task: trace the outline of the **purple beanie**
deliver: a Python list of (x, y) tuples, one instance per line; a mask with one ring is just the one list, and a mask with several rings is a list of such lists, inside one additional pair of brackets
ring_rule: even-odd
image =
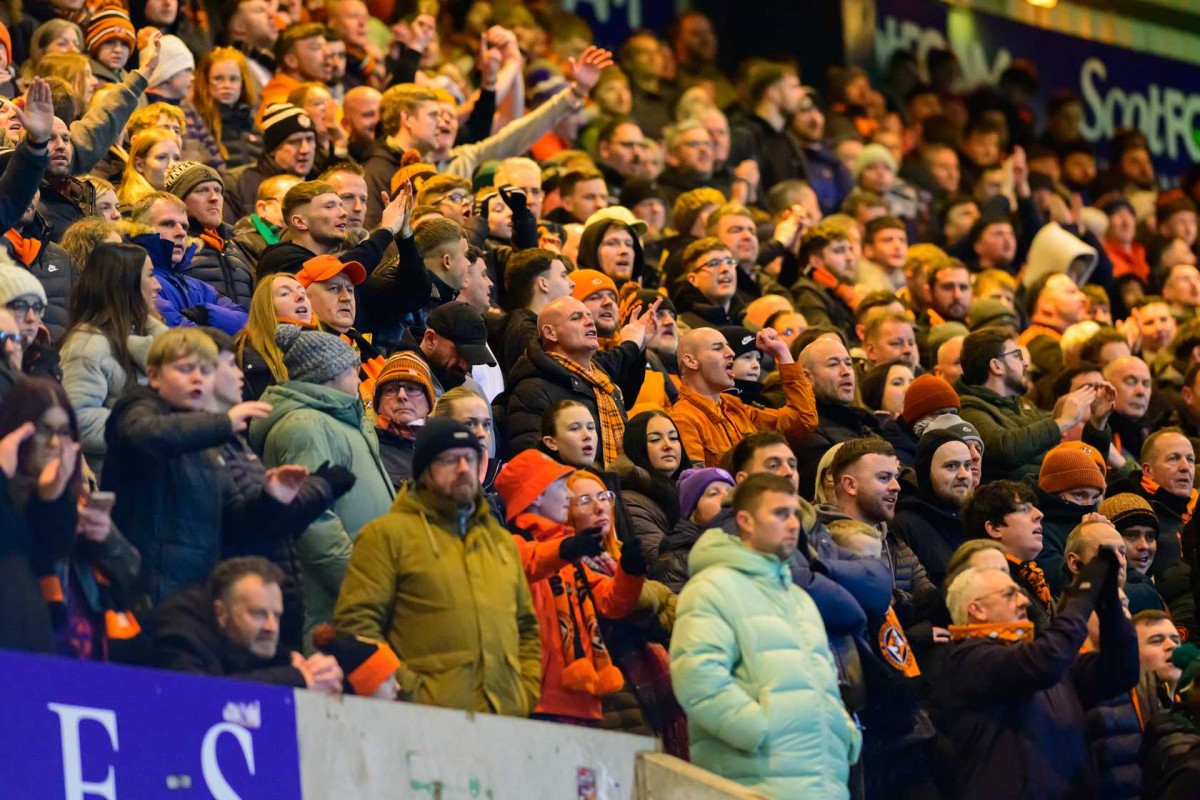
[(690, 518), (703, 494), (710, 484), (719, 481), (734, 485), (735, 481), (729, 473), (723, 469), (717, 468), (698, 468), (685, 470), (680, 477), (678, 483), (681, 517)]

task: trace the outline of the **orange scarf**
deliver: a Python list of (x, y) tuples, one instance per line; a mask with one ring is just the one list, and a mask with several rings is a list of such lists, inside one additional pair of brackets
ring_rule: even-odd
[(215, 229), (206, 228), (199, 236), (200, 240), (214, 249), (219, 252), (223, 252), (225, 244), (225, 240), (221, 237)]
[(811, 272), (811, 279), (820, 286), (835, 293), (841, 299), (853, 310), (857, 307), (858, 299), (852, 285), (843, 282), (825, 267), (816, 267)]
[(1044, 571), (1033, 561), (1022, 562), (1013, 555), (1006, 553), (1005, 557), (1016, 570), (1017, 576), (1027, 584), (1032, 589), (1043, 606), (1049, 609), (1052, 604), (1052, 597), (1045, 579)]
[(5, 235), (12, 246), (15, 256), (24, 266), (29, 267), (37, 258), (42, 246), (42, 242), (35, 238), (25, 238), (14, 229), (10, 229)]
[[(1182, 516), (1182, 524), (1185, 525), (1190, 521), (1194, 512), (1198, 497), (1200, 497), (1200, 490), (1192, 489), (1184, 512)], [(1152, 496), (1158, 492), (1162, 487), (1150, 477), (1143, 475), (1142, 480), (1142, 486), (1145, 491)]]
[(1050, 327), (1040, 324), (1032, 324), (1021, 333), (1017, 340), (1017, 346), (1026, 346), (1037, 337), (1042, 336), (1047, 336), (1059, 343), (1062, 339), (1062, 332)]
[(1000, 623), (978, 623), (962, 625), (950, 625), (949, 630), (952, 640), (959, 641), (975, 638), (988, 638), (1008, 642), (1021, 642), (1032, 643), (1034, 636), (1033, 622), (1027, 621)]

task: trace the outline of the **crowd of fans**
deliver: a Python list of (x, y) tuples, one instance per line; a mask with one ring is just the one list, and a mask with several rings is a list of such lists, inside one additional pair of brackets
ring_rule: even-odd
[(1200, 775), (1196, 592), (1195, 452), (1200, 440), (1200, 169), (1157, 175), (1143, 133), (1121, 130), (1101, 158), (1081, 136), (1081, 99), (1054, 92), (1039, 125), (1030, 99), (1055, 79), (1018, 62), (993, 86), (963, 86), (952, 52), (896, 53), (879, 83), (857, 68), (835, 67), (806, 87), (793, 64), (758, 57), (722, 73), (712, 23), (696, 11), (678, 16), (665, 37), (640, 30), (613, 52), (594, 46), (588, 25), (548, 3), (402, 7), (388, 0), (51, 0), (0, 7), (0, 350), (0, 646), (655, 735), (666, 751), (777, 798), (1192, 797)]

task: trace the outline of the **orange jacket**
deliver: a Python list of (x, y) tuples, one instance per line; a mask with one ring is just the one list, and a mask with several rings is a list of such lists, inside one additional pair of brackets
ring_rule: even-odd
[[(569, 591), (575, 591), (578, 574), (575, 565), (561, 560), (557, 555), (562, 539), (575, 533), (572, 528), (533, 514), (524, 513), (514, 519), (515, 527), (533, 536), (533, 541), (514, 533), (516, 545), (530, 586), (541, 636), (542, 654), (542, 692), (535, 712), (591, 720), (600, 720), (602, 716), (601, 700), (599, 696), (568, 690), (560, 685), (564, 662), (557, 610), (549, 579), (557, 574)], [(644, 576), (631, 576), (619, 569), (614, 577), (604, 576), (581, 565), (591, 591), (597, 613), (608, 619), (619, 619), (628, 615), (636, 608), (645, 580)], [(585, 635), (584, 643), (589, 659), (593, 656), (590, 642)]]
[(749, 434), (759, 430), (780, 430), (793, 444), (816, 428), (818, 419), (812, 385), (800, 364), (780, 364), (781, 384), (786, 397), (786, 407), (777, 410), (748, 406), (732, 395), (722, 394), (717, 402), (705, 398), (684, 384), (680, 386), (679, 399), (670, 410), (686, 452), (692, 459), (702, 459), (706, 467), (719, 467), (722, 455)]

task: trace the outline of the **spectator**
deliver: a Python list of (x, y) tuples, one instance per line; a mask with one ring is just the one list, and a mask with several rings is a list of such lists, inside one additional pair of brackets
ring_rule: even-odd
[(506, 265), (504, 273), (504, 306), (508, 310), (504, 327), (497, 346), (497, 338), (492, 338), (493, 350), (499, 353), (500, 365), (508, 375), (533, 340), (537, 338), (537, 316), (551, 301), (572, 294), (575, 284), (559, 255), (553, 251), (539, 248), (516, 252)]
[(903, 221), (896, 217), (885, 216), (871, 221), (866, 228), (863, 241), (863, 254), (865, 258), (858, 263), (856, 288), (861, 295), (876, 291), (895, 292), (906, 286), (905, 266), (908, 243), (907, 233)]
[(219, 174), (212, 168), (194, 161), (180, 161), (169, 169), (164, 179), (164, 189), (181, 200), (187, 208), (188, 233), (199, 240), (200, 246), (192, 258), (190, 269), (192, 276), (207, 283), (220, 294), (231, 299), (243, 308), (248, 310), (253, 289), (253, 261), (234, 240), (233, 227), (221, 221), (224, 201), (224, 186)]
[[(1002, 329), (986, 328), (971, 334), (964, 339), (962, 359), (963, 376), (955, 387), (962, 401), (961, 417), (979, 431), (988, 455), (983, 464), (983, 480), (989, 481), (999, 478), (1029, 475), (1049, 449), (1062, 440), (1063, 434), (1090, 417), (1098, 421), (1106, 418), (1112, 402), (1109, 396), (1100, 393), (1092, 386), (1084, 386), (1060, 399), (1061, 409), (1055, 417), (1022, 403), (1021, 397), (1028, 390), (1025, 375), (1026, 357), (1009, 332)], [(1084, 429), (1084, 440), (1101, 452), (1107, 452), (1109, 440), (1105, 432), (1088, 422)]]
[(1194, 450), (1191, 441), (1177, 429), (1163, 428), (1148, 436), (1142, 448), (1141, 463), (1141, 474), (1114, 481), (1108, 488), (1109, 496), (1131, 491), (1149, 501), (1159, 522), (1159, 535), (1151, 573), (1160, 580), (1167, 569), (1178, 564), (1181, 558), (1181, 532), (1189, 523), (1191, 516), (1190, 508), (1196, 495)]
[(20, 337), (20, 357), (17, 365), (20, 373), (49, 377), (61, 382), (62, 377), (59, 354), (51, 343), (49, 334), (42, 322), (47, 308), (44, 288), (38, 279), (22, 268), (0, 264), (0, 304), (15, 323)]
[(379, 439), (380, 455), (393, 486), (399, 486), (413, 479), (412, 464), (415, 440), (431, 411), (434, 403), (434, 390), (428, 368), (421, 360), (410, 352), (398, 352), (386, 361), (375, 383), (376, 433)]
[(606, 467), (614, 463), (619, 454), (626, 418), (624, 397), (636, 397), (645, 373), (642, 352), (653, 328), (653, 320), (658, 304), (652, 304), (622, 329), (620, 346), (600, 352), (595, 322), (585, 305), (572, 297), (564, 297), (547, 304), (538, 316), (539, 340), (531, 342), (523, 359), (519, 361), (509, 377), (510, 395), (508, 402), (509, 443), (511, 453), (536, 445), (544, 411), (557, 400), (570, 398), (585, 403), (593, 413), (600, 435), (602, 462)]
[(44, 238), (45, 222), (37, 211), (40, 192), (35, 191), (31, 202), (14, 226), (3, 235), (3, 253), (9, 257), (14, 265), (27, 271), (41, 283), (45, 297), (43, 301), (43, 320), (52, 341), (59, 342), (66, 330), (68, 298), (79, 277), (79, 266), (61, 246)]
[(306, 640), (313, 627), (332, 618), (335, 601), (347, 569), (353, 541), (365, 524), (386, 512), (394, 492), (379, 454), (379, 443), (359, 397), (359, 359), (350, 346), (336, 336), (281, 323), (275, 332), (289, 380), (265, 390), (261, 401), (271, 407), (249, 431), (250, 443), (268, 468), (284, 464), (297, 464), (319, 474), (333, 467), (342, 467), (354, 476), (352, 487), (334, 486), (338, 500), (307, 527), (297, 540), (297, 550), (304, 573), (305, 627)]
[[(143, 582), (154, 603), (190, 584), (202, 580), (219, 560), (222, 526), (245, 524), (248, 529), (264, 526), (277, 507), (265, 485), (253, 494), (234, 493), (228, 473), (211, 469), (213, 450), (231, 440), (254, 418), (264, 417), (269, 408), (259, 403), (241, 403), (221, 414), (208, 411), (218, 358), (216, 347), (208, 336), (197, 330), (179, 329), (156, 338), (147, 355), (148, 387), (134, 386), (115, 403), (105, 429), (107, 452), (101, 487), (118, 495), (112, 518), (143, 556)], [(144, 502), (146, 492), (157, 498), (154, 503)]]
[(664, 412), (654, 410), (641, 412), (630, 419), (625, 429), (622, 454), (614, 466), (621, 483), (622, 499), (631, 521), (633, 533), (646, 561), (651, 562), (659, 555), (661, 541), (680, 521), (680, 496), (676, 486), (683, 473), (693, 466), (685, 450), (676, 421)]
[(957, 415), (959, 404), (958, 396), (946, 381), (936, 376), (927, 374), (915, 378), (903, 393), (903, 401), (898, 418), (882, 423), (880, 433), (893, 447), (902, 466), (911, 467), (915, 462), (915, 454), (917, 443), (921, 435), (935, 419), (947, 414)]
[(864, 377), (862, 392), (864, 404), (884, 421), (894, 420), (899, 416), (903, 408), (904, 394), (913, 381), (913, 368), (903, 361), (896, 360), (883, 363), (871, 368)]
[(138, 132), (132, 137), (128, 155), (117, 192), (119, 203), (126, 208), (133, 207), (154, 192), (163, 190), (166, 173), (180, 160), (181, 152), (180, 140), (173, 131), (165, 128), (148, 128)]
[(863, 349), (867, 366), (874, 367), (886, 362), (897, 360), (907, 364), (912, 369), (919, 368), (919, 355), (912, 321), (905, 315), (895, 312), (886, 312), (881, 314), (870, 315), (864, 328)]
[[(434, 418), (419, 433), (412, 462), (416, 481), (402, 488), (390, 511), (364, 527), (355, 545), (335, 611), (338, 631), (386, 641), (402, 663), (396, 673), (402, 699), (427, 705), (521, 717), (528, 716), (538, 704), (541, 675), (537, 616), (514, 540), (489, 513), (478, 480), (482, 446), (466, 427), (452, 420)], [(436, 671), (427, 666), (450, 653), (471, 653), (458, 668)], [(487, 575), (487, 581), (464, 583), (469, 574)], [(417, 528), (426, 531), (424, 536), (410, 536)]]
[(1140, 496), (1130, 493), (1111, 495), (1101, 502), (1098, 510), (1100, 514), (1110, 521), (1124, 540), (1128, 562), (1126, 576), (1125, 591), (1129, 598), (1129, 612), (1135, 616), (1143, 611), (1152, 610), (1162, 611), (1165, 607), (1162, 598), (1155, 587), (1150, 572), (1157, 549), (1159, 522), (1150, 503)]
[(287, 103), (277, 101), (264, 106), (259, 126), (262, 131), (263, 151), (256, 161), (233, 170), (228, 174), (224, 213), (225, 221), (230, 224), (251, 213), (258, 195), (259, 186), (267, 177), (286, 173), (307, 181), (315, 168), (316, 143), (313, 122), (303, 110)]
[(281, 352), (275, 342), (275, 331), (280, 323), (290, 323), (309, 328), (313, 322), (312, 308), (304, 286), (291, 275), (279, 273), (259, 282), (251, 299), (247, 324), (235, 337), (236, 362), (244, 375), (246, 400), (258, 399), (268, 386), (286, 381), (288, 376)]
[(1037, 481), (1037, 507), (1045, 514), (1042, 522), (1043, 548), (1037, 560), (1054, 595), (1058, 597), (1069, 578), (1063, 571), (1063, 562), (1067, 537), (1082, 517), (1096, 511), (1106, 487), (1104, 471), (1101, 467), (1102, 457), (1090, 446), (1075, 442), (1065, 442), (1049, 450), (1043, 460)]
[(111, 409), (124, 392), (146, 371), (146, 359), (153, 340), (167, 330), (152, 314), (160, 288), (150, 260), (140, 247), (124, 244), (101, 244), (95, 249), (72, 297), (68, 328), (61, 349), (64, 388), (78, 421), (81, 447), (93, 474), (101, 476), (106, 449), (105, 430)]
[(265, 179), (259, 185), (256, 195), (254, 209), (234, 224), (234, 236), (235, 240), (256, 265), (267, 247), (278, 243), (285, 227), (282, 210), (282, 203), (289, 190), (301, 182), (301, 178), (288, 174), (278, 174)]
[(262, 153), (263, 138), (255, 124), (255, 110), (259, 103), (259, 86), (253, 78), (247, 57), (235, 48), (219, 47), (209, 52), (199, 64), (192, 94), (192, 104), (197, 116), (212, 135), (227, 169), (231, 170), (254, 163)]
[(676, 593), (681, 591), (689, 576), (688, 559), (692, 548), (719, 513), (734, 485), (734, 480), (725, 470), (718, 468), (696, 468), (683, 471), (678, 481), (679, 506), (679, 518), (674, 527), (662, 537), (650, 567), (650, 577), (665, 584)]
[(857, 277), (856, 262), (848, 236), (831, 225), (825, 224), (810, 229), (803, 235), (799, 258), (802, 271), (801, 277), (791, 288), (797, 311), (802, 313), (810, 326), (827, 326), (853, 334), (855, 320), (854, 311), (860, 298), (854, 287)]
[(800, 482), (806, 494), (814, 484), (816, 465), (820, 458), (833, 444), (850, 439), (880, 433), (880, 424), (872, 413), (854, 404), (856, 383), (856, 377), (851, 359), (842, 341), (836, 333), (816, 331), (816, 335), (800, 352), (799, 361), (813, 389), (817, 419), (816, 428), (795, 445), (802, 462)]
[(1154, 393), (1150, 369), (1144, 361), (1136, 356), (1127, 356), (1115, 359), (1104, 366), (1104, 380), (1114, 388), (1115, 398), (1113, 412), (1109, 418), (1113, 434), (1114, 444), (1126, 458), (1136, 461), (1140, 456), (1145, 440), (1149, 433), (1160, 426), (1160, 408), (1151, 408)]
[[(774, 797), (806, 793), (844, 795), (850, 767), (858, 758), (862, 736), (843, 707), (837, 686), (837, 674), (816, 607), (805, 593), (787, 584), (787, 562), (796, 550), (800, 527), (793, 485), (783, 477), (751, 476), (734, 491), (733, 505), (739, 538), (711, 529), (697, 541), (690, 559), (696, 573), (683, 592), (671, 646), (672, 681), (689, 720), (692, 760), (698, 765)], [(769, 619), (788, 627), (787, 648), (743, 651), (737, 643), (749, 636), (762, 640)], [(783, 705), (784, 716), (808, 730), (808, 735), (782, 740), (782, 722), (772, 722), (762, 705)], [(734, 666), (747, 660), (759, 664), (753, 673), (773, 686), (766, 695), (750, 686)], [(763, 743), (788, 747), (788, 758), (771, 760), (759, 753)], [(802, 653), (813, 668), (797, 669)], [(816, 713), (813, 703), (828, 705), (829, 713)]]
[[(1101, 549), (1068, 592), (1057, 616), (1042, 635), (1030, 641), (1032, 630), (1026, 621), (1027, 599), (1008, 575), (998, 570), (966, 569), (949, 588), (947, 601), (958, 637), (948, 653), (938, 693), (945, 703), (949, 735), (957, 739), (973, 730), (976, 736), (985, 733), (997, 744), (985, 750), (958, 753), (954, 763), (956, 794), (963, 797), (985, 796), (995, 791), (1010, 791), (1019, 786), (1037, 785), (1046, 796), (1062, 796), (1083, 786), (1094, 792), (1096, 776), (1085, 736), (1084, 710), (1131, 687), (1137, 682), (1138, 666), (1133, 658), (1135, 637), (1117, 597), (1119, 565), (1115, 554)], [(1100, 620), (1100, 651), (1078, 655), (1087, 634), (1087, 619), (1095, 608)], [(1001, 756), (1029, 739), (1043, 758), (1016, 762)], [(1017, 711), (1023, 723), (1017, 728), (999, 723), (1000, 717)]]
[(731, 159), (738, 163), (747, 158), (755, 158), (760, 164), (761, 181), (758, 196), (765, 196), (765, 190), (781, 181), (794, 178), (805, 179), (807, 175), (803, 153), (796, 141), (789, 136), (786, 129), (789, 120), (799, 109), (806, 96), (795, 67), (789, 64), (763, 60), (752, 69), (746, 80), (747, 107), (752, 113), (747, 114), (744, 124), (734, 127), (732, 134)]
[(915, 468), (917, 483), (916, 490), (903, 492), (897, 504), (891, 527), (897, 537), (907, 543), (926, 570), (929, 578), (937, 586), (943, 586), (949, 559), (964, 539), (962, 517), (962, 510), (971, 492), (970, 452), (964, 440), (950, 431), (930, 430), (923, 435), (918, 443)]
[(216, 564), (206, 582), (185, 588), (167, 598), (158, 611), (154, 645), (157, 665), (168, 670), (221, 677), (232, 677), (247, 681), (305, 688), (327, 694), (339, 694), (342, 688), (343, 670), (332, 656), (320, 653), (304, 658), (299, 652), (279, 649), (279, 637), (284, 607), (280, 585), (284, 578), (282, 571), (267, 560), (255, 557), (239, 557)]
[(787, 405), (779, 410), (752, 407), (724, 392), (733, 386), (733, 352), (720, 331), (701, 327), (681, 337), (678, 354), (681, 382), (679, 401), (672, 408), (671, 415), (678, 427), (684, 450), (698, 458), (707, 466), (716, 466), (725, 452), (754, 430), (778, 430), (794, 441), (802, 440), (819, 423), (813, 402), (812, 371), (795, 363), (788, 349), (771, 329), (760, 330), (756, 337), (756, 345), (763, 352), (770, 353), (779, 365)]
[(595, 421), (587, 405), (575, 400), (565, 399), (556, 402), (547, 409), (543, 417), (541, 447), (553, 458), (561, 463), (583, 469), (592, 467), (595, 462), (598, 438)]

